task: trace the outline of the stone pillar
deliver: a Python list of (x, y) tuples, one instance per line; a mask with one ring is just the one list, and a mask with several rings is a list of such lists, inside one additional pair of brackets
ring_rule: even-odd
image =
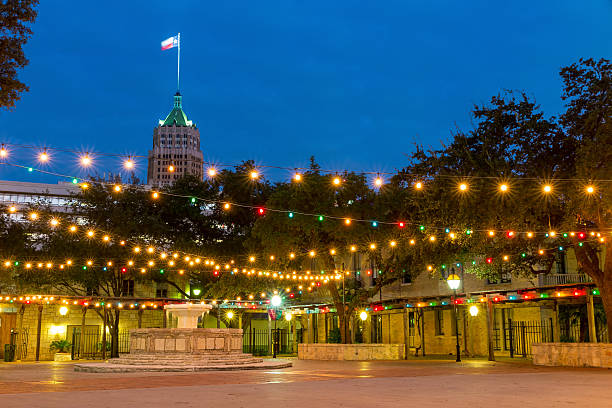
[(587, 314), (588, 322), (589, 338), (591, 343), (597, 343), (596, 328), (595, 322), (594, 311), (593, 297), (590, 291), (587, 295)]

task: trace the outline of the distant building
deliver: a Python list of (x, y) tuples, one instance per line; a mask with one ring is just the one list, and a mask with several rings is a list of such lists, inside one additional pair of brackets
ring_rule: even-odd
[(154, 129), (153, 142), (153, 148), (148, 153), (148, 161), (147, 184), (158, 186), (170, 185), (177, 179), (185, 175), (190, 174), (203, 179), (203, 155), (200, 149), (200, 133), (194, 123), (188, 119), (182, 108), (182, 96), (178, 91), (174, 97), (174, 107), (165, 120), (160, 120), (158, 126)]

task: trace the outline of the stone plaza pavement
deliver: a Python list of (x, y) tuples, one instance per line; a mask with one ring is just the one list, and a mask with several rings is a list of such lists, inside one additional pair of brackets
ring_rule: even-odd
[(469, 360), (458, 364), (447, 360), (425, 360), (362, 362), (295, 361), (292, 368), (276, 370), (189, 373), (87, 373), (73, 372), (73, 363), (0, 363), (0, 407), (63, 407), (211, 407), (216, 404), (225, 407), (309, 407), (492, 407), (542, 406), (559, 407), (612, 407), (612, 371), (605, 369), (580, 369), (537, 367), (526, 361), (489, 362), (482, 360)]

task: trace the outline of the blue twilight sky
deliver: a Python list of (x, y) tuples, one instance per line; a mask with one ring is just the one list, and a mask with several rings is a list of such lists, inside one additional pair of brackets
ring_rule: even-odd
[[(570, 1), (379, 1), (279, 0), (257, 1), (63, 1), (41, 1), (38, 19), (26, 51), (31, 63), (20, 75), (30, 88), (12, 112), (0, 111), (0, 142), (42, 145), (88, 151), (145, 154), (152, 144), (152, 128), (169, 112), (176, 87), (176, 49), (160, 52), (160, 41), (181, 31), (181, 87), (185, 112), (199, 126), (205, 159), (226, 163), (250, 158), (261, 164), (300, 166), (307, 164), (309, 156), (315, 155), (323, 168), (392, 171), (403, 166), (415, 142), (436, 147), (449, 138), (451, 129), (470, 127), (470, 108), (504, 89), (527, 89), (550, 115), (561, 110), (559, 68), (582, 57), (610, 58), (612, 51), (612, 3), (608, 0)], [(56, 156), (47, 169), (67, 174), (85, 175), (72, 155)], [(0, 179), (55, 181), (57, 177), (35, 175), (0, 166)], [(118, 170), (118, 159), (96, 160), (98, 173)], [(33, 151), (18, 151), (11, 155), (14, 163), (33, 164)], [(146, 161), (139, 160), (139, 176), (145, 177)], [(277, 172), (272, 178), (285, 177)]]

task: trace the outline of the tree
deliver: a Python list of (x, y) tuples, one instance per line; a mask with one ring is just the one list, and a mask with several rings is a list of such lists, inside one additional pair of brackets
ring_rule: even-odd
[(36, 7), (39, 0), (7, 0), (0, 2), (0, 108), (11, 108), (15, 106), (16, 101), (20, 99), (20, 94), (29, 89), (26, 85), (17, 79), (17, 69), (25, 67), (29, 62), (24, 53), (23, 47), (33, 33), (30, 26), (35, 20), (37, 15)]
[[(412, 220), (418, 220), (426, 226), (425, 232), (441, 236), (436, 246), (421, 245), (416, 248), (422, 271), (428, 263), (438, 269), (459, 262), (470, 271), (483, 277), (497, 275), (502, 269), (525, 275), (548, 272), (560, 251), (573, 248), (580, 268), (592, 278), (600, 290), (610, 332), (612, 332), (612, 255), (610, 245), (602, 244), (600, 236), (538, 234), (529, 237), (526, 231), (576, 231), (605, 233), (611, 230), (611, 192), (608, 184), (612, 174), (608, 164), (612, 154), (612, 139), (610, 126), (612, 90), (611, 81), (612, 69), (609, 61), (583, 60), (561, 70), (567, 109), (560, 119), (545, 117), (537, 105), (524, 94), (505, 93), (492, 98), (490, 104), (474, 107), (475, 128), (467, 133), (457, 132), (449, 145), (435, 151), (417, 150), (410, 165), (398, 175), (406, 187), (418, 180), (427, 181), (422, 191), (413, 191), (402, 204), (411, 210)], [(492, 237), (487, 234), (488, 229), (499, 231)], [(550, 192), (542, 190), (545, 185), (550, 185)], [(506, 186), (506, 191), (499, 190), (502, 184)], [(412, 234), (425, 238), (415, 230)], [(605, 265), (600, 261), (605, 253)]]
[[(360, 220), (375, 220), (380, 213), (380, 206), (388, 196), (377, 193), (369, 187), (365, 176), (347, 172), (339, 176), (342, 180), (340, 187), (332, 184), (333, 176), (321, 173), (313, 159), (310, 169), (303, 174), (300, 183), (279, 183), (265, 205), (269, 212), (255, 222), (248, 244), (252, 253), (258, 253), (258, 265), (263, 268), (288, 272), (299, 271), (315, 274), (321, 271), (336, 271), (342, 279), (332, 280), (322, 286), (337, 309), (342, 343), (350, 343), (349, 324), (356, 308), (369, 301), (383, 286), (395, 281), (399, 278), (408, 259), (385, 245), (369, 246), (373, 243), (388, 243), (395, 234), (395, 226), (356, 222), (347, 226), (345, 218)], [(369, 267), (362, 271), (362, 263), (357, 260), (359, 254), (368, 259)], [(273, 209), (292, 209), (295, 213), (278, 212)], [(327, 218), (319, 218), (317, 214), (325, 214)], [(356, 251), (350, 249), (354, 244)]]

